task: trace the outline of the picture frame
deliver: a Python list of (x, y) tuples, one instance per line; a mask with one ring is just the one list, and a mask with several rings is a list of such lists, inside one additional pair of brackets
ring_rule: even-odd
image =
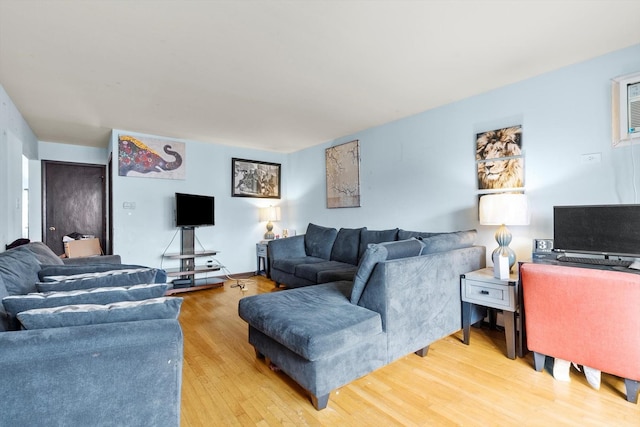
[(477, 187), (480, 193), (503, 192), (509, 190), (524, 190), (524, 153), (522, 149), (522, 125), (514, 126), (477, 133), (475, 142)]
[(325, 151), (326, 171), (327, 208), (349, 208), (361, 206), (360, 189), (360, 148), (358, 139), (349, 142), (327, 148)]
[(232, 158), (231, 173), (231, 193), (232, 197), (243, 197), (262, 198), (281, 199), (281, 164), (252, 160), (236, 158)]

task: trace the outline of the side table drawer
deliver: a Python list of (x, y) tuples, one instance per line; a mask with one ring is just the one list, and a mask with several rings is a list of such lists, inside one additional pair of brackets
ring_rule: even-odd
[(266, 257), (267, 255), (267, 245), (265, 244), (256, 244), (256, 252), (258, 257)]
[(515, 286), (505, 286), (482, 282), (463, 279), (463, 291), (462, 300), (467, 302), (497, 308), (502, 308), (511, 311), (515, 311), (516, 307), (515, 294)]

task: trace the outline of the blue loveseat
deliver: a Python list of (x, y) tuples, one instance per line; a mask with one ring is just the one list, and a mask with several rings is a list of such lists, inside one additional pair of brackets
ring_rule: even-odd
[[(0, 401), (3, 409), (0, 413), (0, 426), (62, 425), (77, 426), (123, 425), (130, 426), (178, 426), (180, 422), (180, 397), (182, 372), (183, 336), (177, 317), (181, 299), (158, 297), (166, 292), (168, 286), (162, 270), (146, 269), (121, 264), (118, 256), (96, 257), (70, 260), (66, 264), (41, 242), (34, 242), (0, 253), (0, 342)], [(67, 291), (39, 292), (39, 286), (51, 286), (55, 284), (67, 285)], [(41, 308), (22, 311), (24, 305), (35, 305)], [(73, 300), (82, 305), (59, 306)], [(80, 290), (68, 290), (72, 282)], [(98, 283), (108, 287), (94, 288)]]
[[(380, 243), (368, 243), (351, 280), (340, 280), (314, 285), (300, 279), (298, 288), (246, 297), (239, 301), (239, 314), (249, 325), (249, 341), (260, 358), (266, 357), (307, 391), (316, 410), (327, 406), (331, 391), (413, 352), (425, 357), (430, 344), (461, 329), (460, 274), (485, 267), (485, 247), (474, 245), (476, 230), (455, 233), (424, 233), (421, 240), (417, 239), (421, 233), (405, 232), (407, 239)], [(313, 265), (325, 263), (332, 275), (343, 274), (333, 264), (305, 257), (296, 257), (299, 266), (310, 260)], [(296, 278), (295, 274), (284, 272), (280, 279), (290, 285)], [(481, 312), (471, 314), (474, 322), (482, 318)], [(311, 282), (309, 278), (296, 277)], [(297, 236), (303, 242), (304, 236)]]

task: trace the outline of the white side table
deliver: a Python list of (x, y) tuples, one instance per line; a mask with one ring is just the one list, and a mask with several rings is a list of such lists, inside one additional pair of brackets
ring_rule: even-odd
[[(470, 338), (470, 325), (472, 306), (475, 305), (502, 310), (504, 322), (508, 358), (515, 359), (516, 355), (516, 314), (518, 310), (519, 280), (516, 265), (515, 267), (516, 273), (511, 273), (508, 280), (495, 279), (492, 267), (474, 271), (461, 275), (461, 289), (463, 336), (463, 342), (468, 345)], [(518, 350), (518, 356), (523, 357), (523, 344), (519, 341)]]

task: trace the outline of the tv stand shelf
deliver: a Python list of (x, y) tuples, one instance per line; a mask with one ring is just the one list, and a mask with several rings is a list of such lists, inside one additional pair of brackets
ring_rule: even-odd
[(223, 267), (219, 264), (195, 265), (196, 258), (216, 255), (218, 251), (212, 250), (194, 251), (194, 227), (183, 227), (181, 230), (182, 239), (181, 246), (181, 253), (174, 253), (164, 254), (165, 258), (180, 260), (180, 267), (165, 269), (167, 276), (176, 278), (172, 281), (173, 287), (166, 293), (169, 295), (184, 292), (222, 287), (224, 283), (223, 279), (212, 277), (196, 278), (196, 274), (200, 274), (218, 271)]

